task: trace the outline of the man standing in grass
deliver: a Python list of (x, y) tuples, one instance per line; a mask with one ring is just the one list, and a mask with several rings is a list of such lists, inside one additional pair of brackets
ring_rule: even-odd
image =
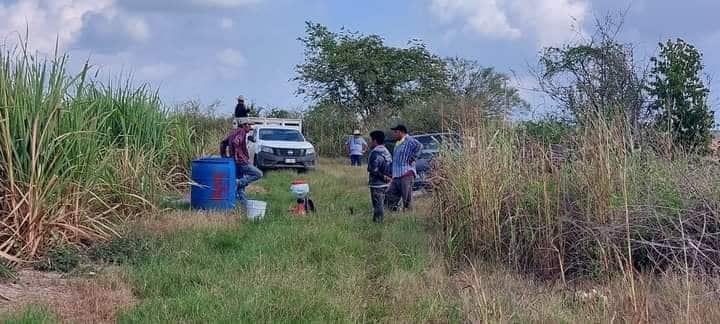
[(416, 173), (415, 166), (415, 161), (424, 146), (421, 143), (409, 135), (406, 126), (402, 125), (398, 125), (391, 129), (396, 142), (393, 153), (392, 160), (392, 180), (387, 195), (387, 202), (389, 209), (397, 211), (401, 198), (404, 210), (410, 209), (411, 205), (413, 184)]
[(352, 166), (361, 166), (362, 157), (367, 150), (367, 142), (363, 139), (359, 130), (355, 130), (352, 137), (347, 140), (346, 145), (346, 149), (349, 154)]
[[(252, 126), (247, 118), (240, 118), (238, 121), (239, 127), (231, 132), (228, 137), (221, 142), (220, 149), (220, 155), (223, 157), (231, 157), (235, 159), (237, 176), (238, 177), (237, 186), (237, 196), (238, 200), (243, 207), (247, 207), (247, 198), (245, 194), (245, 188), (250, 184), (260, 179), (263, 175), (262, 171), (249, 163), (249, 154), (247, 148), (247, 134), (252, 130)], [(229, 146), (229, 155), (227, 155), (227, 149)]]
[(373, 209), (373, 222), (379, 223), (383, 223), (384, 213), (385, 195), (389, 185), (391, 172), (392, 158), (390, 153), (384, 145), (385, 139), (385, 134), (381, 131), (376, 131), (370, 132), (371, 144), (371, 151), (368, 158), (368, 165), (367, 169), (369, 176), (369, 183), (371, 198)]

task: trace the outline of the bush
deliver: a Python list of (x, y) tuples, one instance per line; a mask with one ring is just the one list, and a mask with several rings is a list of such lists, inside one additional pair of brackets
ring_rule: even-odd
[(13, 267), (9, 264), (6, 262), (0, 262), (0, 282), (5, 282), (15, 280), (17, 277), (17, 273)]
[(116, 238), (107, 242), (96, 245), (89, 250), (89, 255), (92, 260), (113, 264), (124, 264), (136, 262), (147, 255), (151, 249), (149, 241), (138, 234), (129, 234), (131, 235)]
[(81, 259), (80, 253), (77, 248), (69, 246), (58, 246), (49, 251), (40, 261), (34, 264), (34, 269), (40, 271), (53, 271), (66, 273), (70, 272), (79, 266)]
[[(548, 146), (529, 143), (521, 139), (525, 131), (503, 126), (465, 129), (465, 135), (476, 141), (459, 156), (444, 156), (440, 165), (438, 187), (434, 192), (435, 210), (441, 223), (450, 255), (458, 259), (466, 255), (475, 255), (490, 263), (505, 264), (514, 269), (549, 278), (612, 276), (633, 269), (648, 271), (664, 271), (689, 268), (705, 272), (717, 272), (720, 255), (720, 196), (715, 185), (720, 179), (720, 166), (691, 157), (668, 159), (659, 156), (649, 147), (638, 150), (625, 124), (598, 121), (582, 129), (573, 138), (563, 160), (553, 160), (553, 154)], [(690, 246), (694, 253), (685, 253)]]
[(203, 152), (203, 141), (197, 138), (193, 124), (182, 115), (172, 114), (164, 109), (157, 93), (146, 86), (134, 86), (130, 79), (103, 84), (91, 78), (92, 72), (88, 64), (74, 75), (66, 70), (68, 56), (59, 56), (52, 59), (38, 59), (25, 50), (17, 52), (0, 52), (0, 171), (0, 218), (5, 222), (0, 232), (0, 242), (15, 249), (7, 251), (10, 261), (33, 260), (43, 251), (51, 250), (54, 244), (70, 244), (107, 239), (112, 236), (117, 220), (127, 218), (121, 217), (154, 208), (161, 196), (169, 191), (178, 191), (186, 186), (190, 160)]

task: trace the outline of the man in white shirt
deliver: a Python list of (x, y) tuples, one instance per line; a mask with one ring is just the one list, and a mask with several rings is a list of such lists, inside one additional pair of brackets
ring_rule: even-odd
[(361, 166), (362, 156), (367, 152), (368, 146), (367, 142), (363, 139), (359, 130), (355, 130), (352, 137), (350, 137), (346, 143), (346, 150), (350, 157), (351, 165), (354, 166)]

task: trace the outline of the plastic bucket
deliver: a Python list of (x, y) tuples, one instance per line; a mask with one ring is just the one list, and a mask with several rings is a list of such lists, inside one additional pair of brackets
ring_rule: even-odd
[(262, 219), (265, 215), (267, 206), (266, 202), (254, 200), (247, 200), (247, 217), (251, 220), (257, 220)]
[(298, 180), (293, 182), (290, 188), (290, 189), (294, 196), (298, 199), (306, 199), (310, 191), (309, 185), (305, 182), (301, 180)]

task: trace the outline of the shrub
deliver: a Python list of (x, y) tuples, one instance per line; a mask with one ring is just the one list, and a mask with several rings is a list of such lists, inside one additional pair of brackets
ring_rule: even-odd
[(610, 276), (635, 269), (649, 271), (664, 271), (689, 268), (698, 271), (717, 271), (720, 254), (720, 199), (715, 184), (720, 178), (720, 166), (690, 157), (669, 159), (658, 156), (650, 147), (639, 149), (625, 124), (602, 121), (596, 121), (577, 131), (564, 160), (554, 161), (550, 147), (521, 141), (523, 132), (504, 125), (465, 128), (465, 135), (473, 140), (475, 145), (467, 146), (460, 156), (443, 156), (438, 176), (438, 186), (434, 193), (435, 210), (444, 232), (444, 239), (452, 257), (460, 258), (464, 255), (476, 255), (490, 263), (503, 263), (514, 269), (550, 278)]
[(146, 256), (150, 250), (150, 242), (138, 234), (129, 234), (129, 235), (116, 238), (106, 242), (98, 244), (89, 250), (89, 255), (92, 260), (97, 261), (114, 264), (120, 264), (133, 263)]
[(40, 271), (53, 271), (66, 273), (70, 272), (79, 266), (81, 259), (80, 253), (77, 248), (70, 246), (57, 246), (51, 250), (34, 265), (34, 269)]

